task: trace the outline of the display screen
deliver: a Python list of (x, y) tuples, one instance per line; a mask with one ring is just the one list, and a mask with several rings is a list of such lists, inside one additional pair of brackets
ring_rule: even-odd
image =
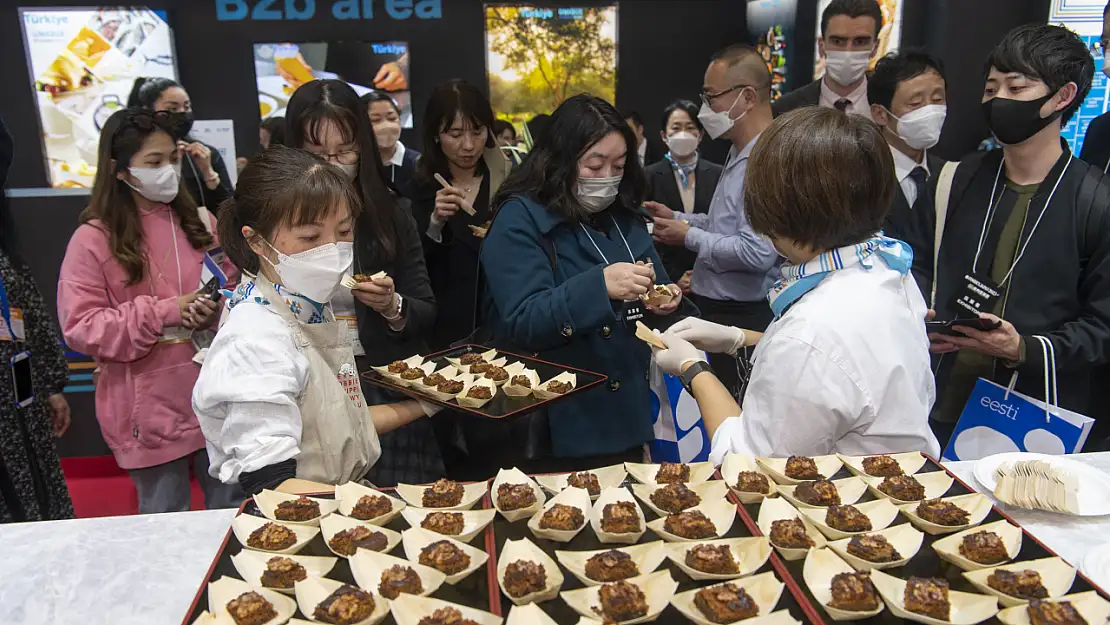
[(788, 84), (788, 67), (792, 61), (792, 54), (797, 6), (796, 0), (748, 0), (746, 13), (749, 36), (756, 42), (756, 48), (766, 63), (768, 71), (771, 76), (771, 100), (777, 100), (792, 87), (800, 86)]
[[(898, 50), (900, 45), (903, 7), (905, 0), (878, 0), (883, 18), (883, 25), (880, 31), (878, 49), (871, 63), (872, 69), (879, 58)], [(819, 46), (814, 47), (814, 76), (818, 77), (824, 75), (824, 59), (820, 57)], [(817, 17), (818, 39), (823, 35), (820, 31), (821, 16), (832, 0), (819, 0), (817, 6)]]
[(171, 32), (162, 11), (131, 7), (87, 10), (57, 9), (20, 9), (27, 60), (33, 79), (50, 185), (57, 187), (91, 187), (95, 172), (100, 127), (114, 111), (124, 106), (136, 77), (177, 77)]
[(486, 5), (486, 33), (487, 67), (491, 104), (499, 116), (519, 125), (540, 113), (549, 114), (570, 96), (586, 93), (615, 102), (617, 59), (617, 6), (541, 8), (525, 5)]
[(402, 128), (412, 128), (413, 122), (409, 67), (409, 45), (405, 42), (384, 42), (337, 41), (333, 42), (277, 43), (254, 44), (254, 58), (260, 115), (262, 119), (284, 115), (287, 104), (294, 91), (304, 83), (317, 79), (339, 79), (345, 81), (361, 96), (373, 90), (386, 91), (397, 103), (401, 111)]
[[(1063, 138), (1068, 141), (1074, 154), (1079, 154), (1082, 148), (1086, 132), (1092, 120), (1107, 111), (1110, 101), (1110, 83), (1102, 70), (1105, 56), (1100, 52), (1092, 52), (1096, 68), (1091, 89), (1087, 97), (1062, 131)], [(1051, 0), (1049, 23), (1062, 25), (1077, 33), (1090, 48), (1101, 39), (1103, 11), (1106, 6), (1104, 0)]]

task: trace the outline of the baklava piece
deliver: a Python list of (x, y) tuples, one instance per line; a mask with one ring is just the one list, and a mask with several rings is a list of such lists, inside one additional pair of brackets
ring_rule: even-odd
[(444, 508), (456, 506), (460, 504), (462, 500), (464, 492), (463, 486), (451, 480), (445, 479), (439, 479), (429, 487), (423, 491), (422, 500), (422, 506), (426, 508)]
[(373, 531), (364, 526), (360, 525), (337, 533), (328, 541), (329, 546), (337, 553), (346, 556), (353, 556), (359, 547), (382, 553), (388, 545), (388, 539), (383, 533)]
[(530, 561), (520, 560), (509, 563), (506, 567), (503, 582), (506, 592), (510, 597), (519, 598), (535, 593), (543, 591), (547, 584), (545, 566)]
[(629, 554), (616, 550), (611, 550), (596, 554), (588, 559), (585, 564), (585, 573), (590, 579), (600, 582), (614, 582), (634, 577), (640, 574), (637, 566)]
[(312, 617), (318, 621), (335, 625), (352, 625), (368, 619), (375, 609), (375, 602), (371, 594), (353, 586), (344, 585), (330, 595), (315, 608)]
[(464, 526), (464, 517), (462, 513), (456, 512), (430, 512), (423, 520), (420, 525), (423, 528), (444, 535), (457, 536), (462, 534)]
[(862, 461), (862, 467), (867, 475), (875, 477), (891, 477), (903, 475), (904, 473), (900, 465), (892, 458), (886, 455), (865, 457)]
[(904, 595), (905, 610), (940, 620), (948, 621), (950, 617), (949, 586), (947, 581), (943, 579), (911, 577), (906, 584)]
[(656, 507), (669, 513), (676, 513), (697, 506), (702, 502), (698, 494), (691, 490), (682, 482), (667, 485), (653, 492), (649, 498)]
[(751, 471), (743, 471), (738, 474), (737, 483), (731, 488), (741, 492), (765, 494), (770, 493), (770, 484), (767, 476), (757, 472)]
[(921, 519), (939, 525), (953, 527), (968, 524), (970, 516), (968, 512), (949, 502), (938, 499), (924, 501), (916, 507), (916, 513)]
[(879, 598), (870, 577), (869, 570), (849, 573), (841, 573), (834, 576), (831, 582), (831, 599), (828, 605), (835, 609), (859, 612), (867, 612), (879, 608)]
[(389, 513), (392, 511), (392, 503), (387, 497), (378, 495), (363, 495), (351, 510), (350, 517), (361, 520), (368, 520), (377, 518)]
[(785, 470), (785, 475), (790, 478), (797, 480), (816, 480), (822, 477), (818, 471), (815, 461), (811, 457), (797, 456), (792, 456), (787, 459)]
[(492, 399), (493, 392), (488, 386), (480, 385), (473, 385), (467, 392), (466, 397), (471, 399), (484, 400)]
[(727, 624), (757, 616), (759, 612), (759, 608), (752, 597), (742, 588), (730, 583), (704, 588), (697, 592), (694, 597), (694, 604), (703, 615), (712, 623)]
[(569, 382), (552, 380), (546, 386), (546, 391), (557, 394), (565, 394), (573, 388)]
[(853, 537), (848, 544), (846, 552), (856, 557), (874, 563), (884, 563), (895, 562), (903, 558), (884, 536), (873, 534)]
[(648, 608), (646, 596), (642, 590), (637, 586), (624, 581), (619, 581), (614, 583), (603, 585), (599, 591), (600, 609), (595, 608), (595, 612), (606, 618), (618, 622), (636, 619), (647, 615)]
[(827, 509), (825, 524), (834, 529), (844, 532), (850, 532), (854, 533), (872, 531), (872, 524), (869, 518), (852, 505), (846, 505), (842, 506), (832, 506)]
[(732, 554), (730, 547), (726, 544), (714, 545), (700, 544), (691, 548), (686, 552), (685, 559), (686, 566), (705, 573), (718, 575), (735, 574), (739, 572), (739, 566)]
[(434, 373), (425, 377), (421, 384), (425, 386), (433, 387), (437, 387), (448, 380), (442, 374), (438, 373)]
[(599, 481), (595, 474), (588, 472), (576, 472), (568, 475), (567, 480), (568, 487), (575, 487), (585, 489), (591, 497), (595, 497), (600, 494), (601, 489)]
[(418, 563), (427, 566), (434, 568), (449, 576), (462, 572), (470, 566), (471, 560), (469, 555), (450, 542), (445, 540), (432, 543), (424, 547), (419, 554)]
[(717, 530), (711, 520), (699, 511), (687, 511), (667, 516), (664, 522), (664, 530), (679, 537), (693, 540), (698, 539), (712, 538), (716, 536)]
[(773, 521), (771, 526), (770, 541), (775, 545), (781, 548), (800, 549), (807, 549), (816, 545), (809, 536), (802, 520), (798, 518), (792, 518)]
[(1029, 603), (1027, 610), (1031, 625), (1088, 625), (1087, 621), (1083, 618), (1069, 601), (1054, 602), (1035, 600)]
[(279, 503), (274, 512), (275, 519), (283, 521), (305, 522), (320, 516), (320, 508), (318, 503), (306, 497), (299, 497), (298, 499), (283, 501)]
[(537, 500), (534, 490), (529, 484), (503, 484), (499, 485), (497, 493), (497, 505), (503, 511), (512, 511), (527, 508), (536, 504)]
[(690, 467), (682, 463), (673, 463), (663, 462), (658, 469), (655, 479), (656, 483), (663, 484), (682, 483), (690, 481)]
[(877, 488), (878, 490), (895, 499), (903, 501), (920, 501), (925, 499), (925, 491), (924, 486), (917, 481), (913, 476), (902, 476), (885, 477)]
[(545, 512), (540, 521), (540, 528), (543, 529), (563, 531), (574, 531), (580, 529), (583, 525), (585, 521), (584, 516), (582, 511), (576, 507), (570, 506), (563, 504), (555, 504)]
[(277, 613), (273, 605), (258, 593), (252, 591), (241, 594), (226, 605), (229, 614), (237, 625), (261, 625), (276, 617)]
[(409, 369), (409, 365), (402, 361), (398, 360), (391, 363), (387, 366), (387, 371), (394, 374), (399, 374)]
[(414, 381), (423, 380), (425, 376), (425, 373), (423, 369), (414, 367), (405, 371), (400, 374), (400, 378), (407, 381)]
[(1015, 572), (1004, 570), (996, 570), (987, 577), (987, 584), (990, 588), (1007, 595), (1027, 600), (1048, 598), (1048, 590), (1043, 586), (1040, 574), (1032, 570), (1024, 570)]
[(526, 388), (531, 388), (532, 386), (531, 379), (526, 375), (517, 375), (512, 378), (510, 382), (511, 385)]
[(465, 385), (461, 380), (446, 380), (436, 386), (436, 390), (441, 393), (445, 393), (454, 395), (462, 391)]
[(301, 564), (287, 557), (274, 556), (267, 561), (266, 567), (261, 576), (261, 583), (263, 587), (277, 589), (294, 589), (295, 582), (307, 579), (307, 571)]
[(485, 372), (485, 378), (498, 382), (503, 382), (508, 380), (509, 376), (508, 372), (504, 368), (494, 366)]
[(470, 373), (475, 374), (483, 374), (490, 370), (494, 365), (483, 361), (470, 365)]
[(462, 614), (457, 608), (446, 607), (435, 610), (430, 616), (423, 617), (416, 625), (478, 625), (475, 621), (464, 618)]
[(634, 533), (640, 531), (640, 517), (638, 507), (634, 502), (622, 501), (605, 505), (602, 512), (601, 531), (616, 534)]
[(247, 547), (268, 551), (280, 551), (293, 546), (297, 540), (296, 534), (288, 528), (269, 521), (259, 528), (251, 532), (247, 541)]
[(975, 563), (986, 565), (1001, 564), (1009, 559), (1009, 555), (1001, 537), (990, 531), (980, 531), (968, 535), (963, 538), (959, 546), (959, 554)]
[(372, 274), (360, 273), (352, 275), (352, 279), (356, 282), (360, 284), (365, 283), (371, 283), (374, 281), (374, 277)]
[(378, 589), (380, 595), (390, 600), (396, 599), (402, 593), (414, 595), (420, 595), (424, 590), (420, 577), (412, 568), (400, 565), (394, 565), (382, 572)]
[(485, 360), (481, 354), (473, 352), (468, 352), (470, 353), (463, 354), (459, 359), (460, 364), (465, 365), (473, 365), (479, 363), (485, 362)]
[(841, 505), (841, 500), (837, 488), (833, 483), (825, 479), (821, 478), (813, 481), (804, 482), (798, 485), (794, 492), (795, 496), (798, 500), (810, 505), (823, 507)]

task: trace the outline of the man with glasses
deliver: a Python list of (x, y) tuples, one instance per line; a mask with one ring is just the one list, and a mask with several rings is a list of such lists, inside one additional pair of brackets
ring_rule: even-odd
[[(706, 319), (721, 324), (762, 332), (772, 320), (772, 314), (766, 298), (773, 279), (769, 273), (776, 265), (778, 256), (768, 240), (752, 231), (744, 210), (743, 189), (749, 155), (758, 137), (771, 123), (773, 118), (770, 100), (770, 74), (760, 54), (750, 46), (738, 44), (724, 49), (713, 56), (705, 76), (699, 120), (711, 138), (727, 138), (733, 145), (707, 214), (677, 212), (657, 202), (644, 203), (654, 218), (653, 236), (658, 244), (683, 245), (697, 255), (691, 286), (692, 297)], [(726, 354), (714, 354), (709, 357), (722, 382), (735, 394), (739, 390), (735, 362)]]
[(818, 41), (818, 50), (825, 63), (825, 72), (823, 77), (784, 96), (774, 104), (773, 109), (776, 116), (804, 106), (821, 106), (871, 118), (871, 113), (867, 95), (867, 80), (865, 74), (878, 47), (878, 36), (883, 24), (881, 9), (875, 0), (833, 0), (823, 12), (821, 19), (821, 37)]

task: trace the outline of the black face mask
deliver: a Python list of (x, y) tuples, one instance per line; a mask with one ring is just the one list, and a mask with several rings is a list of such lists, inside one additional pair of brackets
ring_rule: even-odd
[(1030, 138), (1060, 116), (1060, 110), (1045, 118), (1040, 117), (1040, 108), (1056, 94), (1050, 94), (1029, 102), (997, 97), (981, 104), (989, 127), (1000, 142), (1006, 145), (1020, 144)]
[(193, 112), (182, 112), (172, 113), (173, 125), (175, 133), (175, 140), (183, 140), (189, 135), (195, 119)]

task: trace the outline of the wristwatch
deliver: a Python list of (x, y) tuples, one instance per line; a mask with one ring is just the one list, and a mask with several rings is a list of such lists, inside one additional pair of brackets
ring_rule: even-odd
[(697, 361), (678, 376), (680, 381), (683, 386), (691, 395), (693, 394), (692, 383), (696, 376), (704, 372), (713, 373), (712, 369), (708, 363), (704, 361)]

